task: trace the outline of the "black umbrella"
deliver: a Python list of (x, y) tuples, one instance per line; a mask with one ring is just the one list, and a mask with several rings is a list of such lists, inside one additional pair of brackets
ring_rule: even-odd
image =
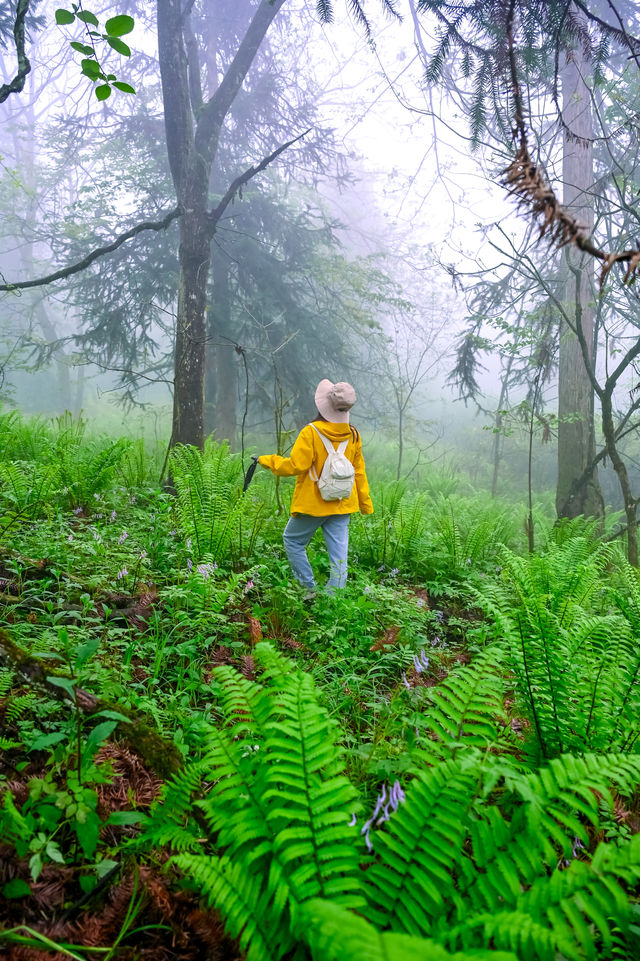
[(254, 474), (258, 465), (258, 457), (252, 456), (252, 462), (246, 472), (244, 479), (243, 490), (243, 494), (247, 490), (250, 484)]

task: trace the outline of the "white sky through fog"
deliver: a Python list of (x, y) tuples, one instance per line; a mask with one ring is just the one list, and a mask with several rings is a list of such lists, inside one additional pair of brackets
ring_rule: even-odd
[[(458, 250), (475, 254), (483, 242), (475, 227), (479, 223), (486, 225), (513, 212), (502, 187), (488, 182), (481, 169), (480, 158), (470, 153), (467, 119), (438, 90), (428, 91), (422, 85), (423, 69), (418, 59), (408, 3), (402, 4), (403, 23), (383, 17), (375, 4), (366, 4), (366, 13), (371, 16), (375, 50), (367, 41), (363, 30), (346, 11), (344, 0), (334, 2), (335, 23), (325, 26), (318, 24), (309, 0), (300, 0), (301, 16), (308, 19), (312, 59), (318, 79), (325, 92), (320, 98), (321, 122), (333, 128), (346, 154), (356, 155), (353, 164), (362, 181), (347, 188), (342, 200), (345, 217), (355, 229), (354, 213), (360, 210), (370, 232), (378, 218), (380, 232), (388, 238), (392, 234), (418, 245), (434, 243), (444, 262), (454, 262)], [(377, 219), (371, 214), (372, 198), (379, 210)], [(372, 250), (381, 248), (372, 235)], [(429, 31), (429, 21), (424, 18), (425, 36)], [(417, 109), (415, 113), (406, 108), (404, 102)], [(422, 113), (431, 110), (436, 117)]]

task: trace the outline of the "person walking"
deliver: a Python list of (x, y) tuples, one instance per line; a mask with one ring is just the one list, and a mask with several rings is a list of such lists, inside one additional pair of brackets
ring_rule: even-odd
[(351, 514), (359, 511), (365, 515), (373, 512), (359, 432), (350, 425), (350, 411), (356, 401), (356, 392), (350, 384), (344, 382), (334, 383), (324, 378), (318, 385), (315, 394), (317, 418), (301, 430), (288, 457), (273, 454), (259, 456), (258, 462), (277, 476), (297, 476), (291, 506), (291, 515), (283, 533), (284, 546), (295, 578), (306, 590), (305, 599), (310, 600), (315, 597), (315, 578), (305, 550), (318, 527), (322, 529), (329, 557), (330, 575), (325, 591), (330, 594), (345, 586), (347, 576), (349, 523)]

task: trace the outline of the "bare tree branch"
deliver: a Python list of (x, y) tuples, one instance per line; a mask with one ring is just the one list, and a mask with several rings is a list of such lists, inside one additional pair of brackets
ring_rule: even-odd
[(211, 211), (207, 215), (210, 225), (211, 234), (213, 234), (219, 221), (227, 207), (245, 184), (249, 182), (254, 176), (265, 169), (274, 160), (289, 147), (307, 135), (311, 131), (311, 127), (298, 136), (281, 145), (258, 164), (247, 169), (233, 181), (223, 196), (219, 204)]
[(18, 0), (13, 34), (15, 42), (18, 66), (17, 74), (11, 82), (0, 87), (0, 103), (4, 102), (12, 94), (23, 90), (27, 74), (31, 71), (31, 65), (25, 51), (25, 28), (24, 23), (30, 4), (30, 0)]
[(128, 240), (140, 233), (147, 230), (159, 231), (167, 228), (172, 221), (181, 215), (181, 207), (177, 207), (172, 210), (160, 221), (153, 222), (149, 221), (141, 223), (120, 235), (110, 244), (95, 249), (80, 261), (44, 277), (32, 280), (0, 284), (0, 291), (10, 291), (31, 288), (45, 285), (72, 275), (85, 269), (97, 259), (115, 250)]

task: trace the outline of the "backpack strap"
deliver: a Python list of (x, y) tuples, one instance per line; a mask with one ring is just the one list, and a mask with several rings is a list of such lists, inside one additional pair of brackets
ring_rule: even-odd
[[(336, 451), (331, 441), (321, 432), (317, 429), (313, 423), (311, 423), (307, 426), (311, 426), (321, 439), (328, 456), (337, 453), (344, 455), (348, 444), (348, 439), (340, 443)], [(319, 478), (313, 464), (308, 473), (312, 480), (316, 483)]]

